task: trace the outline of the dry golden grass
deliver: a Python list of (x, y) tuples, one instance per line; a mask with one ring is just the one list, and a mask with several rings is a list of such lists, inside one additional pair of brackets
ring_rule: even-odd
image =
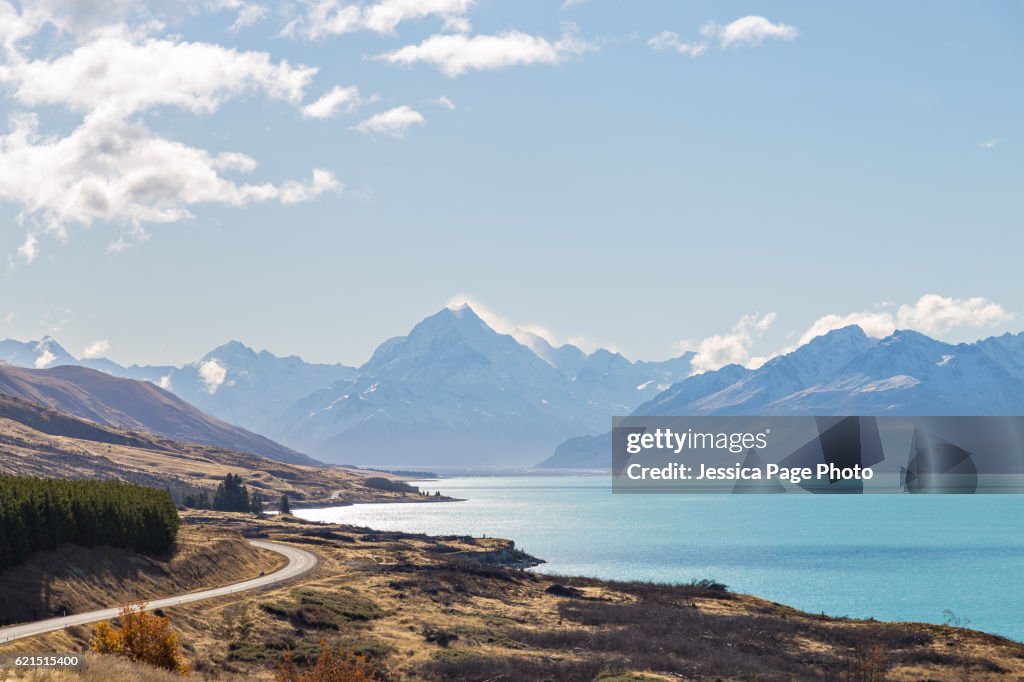
[(338, 467), (320, 467), (284, 463), (233, 450), (171, 440), (137, 432), (92, 424), (99, 434), (86, 439), (44, 433), (17, 421), (0, 416), (0, 472), (13, 475), (67, 478), (112, 478), (158, 487), (169, 487), (173, 492), (205, 490), (211, 495), (217, 484), (229, 473), (240, 474), (251, 491), (258, 491), (265, 501), (275, 501), (283, 494), (287, 494), (294, 505), (301, 504), (384, 501), (434, 502), (439, 499), (369, 488), (362, 483), (369, 477), (379, 477), (383, 474)]
[(2, 573), (3, 605), (1, 612), (4, 622), (21, 622), (88, 611), (143, 599), (155, 599), (204, 588), (225, 585), (276, 570), (286, 562), (281, 555), (253, 547), (235, 532), (224, 528), (185, 525), (180, 530), (176, 546), (167, 555), (142, 555), (129, 550), (105, 547), (88, 549), (68, 544), (54, 551), (34, 554), (25, 562)]
[[(321, 640), (373, 656), (392, 679), (537, 679), (627, 681), (646, 679), (756, 679), (1017, 680), (1024, 676), (1024, 645), (987, 634), (941, 626), (833, 619), (803, 612), (747, 595), (722, 594), (700, 586), (671, 587), (550, 577), (503, 568), (490, 561), (513, 559), (510, 543), (499, 539), (439, 538), (312, 524), (295, 519), (255, 519), (216, 513), (189, 513), (185, 521), (228, 530), (239, 528), (316, 552), (322, 561), (315, 571), (289, 584), (167, 610), (196, 676), (230, 680), (273, 680), (275, 665), (289, 648), (300, 665), (316, 656)], [(31, 651), (82, 650), (85, 641), (73, 632), (47, 635), (27, 642)], [(560, 597), (547, 592), (556, 583), (580, 590), (578, 597)], [(885, 671), (881, 678), (856, 675), (877, 669)], [(754, 665), (757, 675), (730, 672)]]
[(183, 678), (173, 673), (144, 664), (132, 662), (116, 656), (93, 654), (85, 654), (86, 663), (84, 669), (52, 670), (0, 670), (0, 682), (182, 682)]

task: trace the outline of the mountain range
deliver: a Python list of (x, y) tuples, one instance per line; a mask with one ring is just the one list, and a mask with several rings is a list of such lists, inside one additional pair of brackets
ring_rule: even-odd
[[(225, 427), (237, 425), (231, 441), (216, 444), (279, 458), (295, 458), (300, 451), (328, 462), (377, 466), (480, 467), (533, 465), (555, 449), (543, 466), (606, 467), (607, 431), (612, 415), (853, 415), (1024, 414), (1024, 334), (1008, 335), (952, 345), (906, 329), (881, 339), (869, 337), (857, 325), (834, 330), (753, 370), (734, 365), (694, 375), (691, 352), (662, 362), (634, 362), (605, 349), (587, 353), (572, 345), (555, 346), (539, 335), (518, 331), (513, 335), (498, 333), (466, 305), (445, 308), (415, 325), (407, 335), (384, 341), (362, 367), (308, 363), (295, 356), (281, 357), (232, 341), (183, 366), (123, 366), (104, 358), (76, 359), (50, 337), (34, 342), (0, 341), (0, 362), (41, 370), (19, 370), (15, 378), (35, 377), (36, 393), (0, 387), (0, 391), (54, 406), (80, 416), (129, 428), (142, 428), (171, 437), (214, 443), (197, 414)], [(42, 380), (71, 382), (113, 411), (98, 411), (78, 394), (64, 392), (69, 402), (48, 403), (39, 396)], [(148, 422), (132, 412), (139, 395), (146, 398)], [(172, 409), (174, 429), (154, 421), (154, 416)], [(145, 392), (132, 383), (113, 383), (113, 376), (147, 383)], [(186, 414), (191, 432), (181, 427)]]
[[(773, 358), (755, 371), (734, 365), (686, 378), (637, 408), (635, 415), (870, 415), (877, 416), (1024, 415), (1024, 334), (1007, 334), (970, 343), (948, 344), (914, 331), (899, 330), (881, 340), (867, 336), (859, 326), (849, 326), (820, 336), (790, 353)], [(571, 439), (559, 445), (543, 467), (584, 468), (609, 466), (610, 442), (608, 434)]]
[(485, 323), (470, 306), (447, 307), (416, 325), (408, 335), (384, 341), (362, 367), (307, 363), (296, 357), (281, 358), (231, 341), (186, 366), (123, 366), (104, 358), (76, 359), (51, 337), (34, 342), (0, 341), (0, 361), (23, 367), (84, 366), (114, 376), (149, 382), (175, 395), (216, 418), (229, 422), (329, 462), (380, 465), (501, 466), (533, 464), (566, 437), (605, 430), (612, 415), (627, 413), (691, 373), (691, 353), (662, 362), (632, 362), (617, 353), (602, 349), (589, 354), (570, 344), (555, 347), (537, 335), (499, 333)]

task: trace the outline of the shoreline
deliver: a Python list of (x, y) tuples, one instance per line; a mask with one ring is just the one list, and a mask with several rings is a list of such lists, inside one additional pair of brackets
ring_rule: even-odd
[[(552, 575), (534, 570), (537, 560), (505, 538), (415, 534), (309, 521), (291, 515), (262, 517), (226, 512), (186, 512), (181, 515), (191, 543), (215, 533), (290, 545), (316, 555), (318, 567), (292, 581), (259, 592), (232, 594), (204, 604), (184, 604), (165, 609), (174, 627), (188, 636), (190, 659), (224, 680), (270, 680), (286, 652), (315, 652), (317, 640), (352, 647), (371, 656), (393, 679), (542, 679), (653, 682), (685, 674), (688, 679), (841, 679), (851, 671), (873, 670), (893, 681), (928, 679), (952, 682), (967, 673), (980, 679), (1016, 679), (1024, 674), (1024, 644), (996, 635), (947, 625), (834, 617), (805, 611), (728, 588), (710, 579), (671, 584)], [(80, 626), (12, 642), (3, 653), (46, 650), (81, 651), (87, 648), (91, 630)], [(96, 547), (90, 554), (100, 561), (105, 550)], [(183, 557), (193, 556), (187, 543), (181, 549)]]
[[(773, 597), (761, 597), (769, 600), (800, 604), (799, 608), (822, 614), (832, 614), (831, 617), (840, 618), (879, 620), (885, 622), (920, 622), (938, 625), (945, 621), (938, 619), (937, 614), (951, 611), (971, 617), (972, 611), (948, 602), (937, 605), (933, 615), (923, 614), (920, 608), (903, 609), (880, 616), (876, 610), (870, 606), (859, 610), (835, 603), (828, 605), (829, 600), (824, 598), (818, 602), (796, 599), (792, 595), (788, 596), (777, 591)], [(619, 572), (612, 571), (610, 575), (580, 571), (563, 571), (550, 567), (548, 557), (542, 557), (545, 565), (545, 575), (563, 579), (576, 579), (612, 581), (642, 580), (670, 586), (686, 584), (693, 576), (700, 577), (698, 573), (674, 578), (626, 576)], [(341, 521), (303, 518), (307, 522), (329, 525), (353, 525), (385, 533), (407, 533), (425, 535), (435, 533), (434, 531), (421, 531), (408, 527), (397, 526), (384, 530), (378, 530), (369, 522), (363, 520)], [(1024, 637), (1010, 634), (1020, 629), (1011, 624), (1009, 628), (997, 618), (996, 623), (992, 624), (986, 629), (984, 625), (973, 625), (978, 631), (997, 637), (1002, 637), (1015, 642), (1024, 643)], [(465, 525), (457, 525), (436, 532), (439, 537), (453, 534), (484, 538), (507, 536), (519, 541), (514, 532), (502, 535), (500, 531), (484, 533), (474, 529), (464, 529)], [(754, 595), (762, 594), (755, 588), (751, 589), (749, 585), (742, 590), (747, 594)], [(300, 511), (325, 510), (333, 507), (311, 507)], [(383, 500), (378, 502), (360, 502), (355, 504), (377, 505), (388, 501)], [(557, 564), (563, 563), (564, 557), (554, 559)], [(726, 581), (731, 585), (735, 584), (734, 577)], [(348, 508), (357, 505), (343, 505)], [(975, 618), (978, 612), (973, 611)]]

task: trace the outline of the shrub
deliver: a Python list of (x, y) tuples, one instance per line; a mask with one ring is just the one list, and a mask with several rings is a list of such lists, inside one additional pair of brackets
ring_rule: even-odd
[(373, 682), (380, 679), (376, 668), (365, 655), (357, 655), (341, 647), (334, 651), (322, 641), (319, 656), (315, 664), (303, 670), (294, 662), (290, 651), (285, 653), (284, 659), (278, 667), (276, 678), (279, 682)]
[(419, 488), (410, 485), (404, 482), (383, 477), (369, 477), (363, 480), (363, 485), (368, 488), (373, 489), (394, 492), (419, 494)]
[(179, 639), (177, 633), (171, 629), (169, 618), (150, 613), (145, 610), (145, 602), (123, 607), (120, 611), (116, 628), (108, 621), (103, 621), (94, 626), (94, 633), (90, 648), (98, 653), (119, 655), (133, 661), (143, 663), (184, 675), (188, 673), (188, 667), (182, 658)]

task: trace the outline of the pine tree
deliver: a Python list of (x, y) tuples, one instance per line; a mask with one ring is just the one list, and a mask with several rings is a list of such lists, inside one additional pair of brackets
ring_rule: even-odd
[(222, 511), (248, 512), (252, 509), (247, 488), (243, 483), (240, 475), (228, 473), (218, 486), (214, 494), (213, 508)]
[(279, 514), (291, 514), (290, 506), (289, 501), (287, 494), (282, 494), (279, 505)]
[(145, 552), (166, 550), (174, 542), (180, 522), (175, 504), (167, 491), (114, 481), (41, 479), (0, 475), (0, 570), (18, 563), (35, 551), (50, 550), (69, 542), (84, 546), (106, 545), (128, 548)]

